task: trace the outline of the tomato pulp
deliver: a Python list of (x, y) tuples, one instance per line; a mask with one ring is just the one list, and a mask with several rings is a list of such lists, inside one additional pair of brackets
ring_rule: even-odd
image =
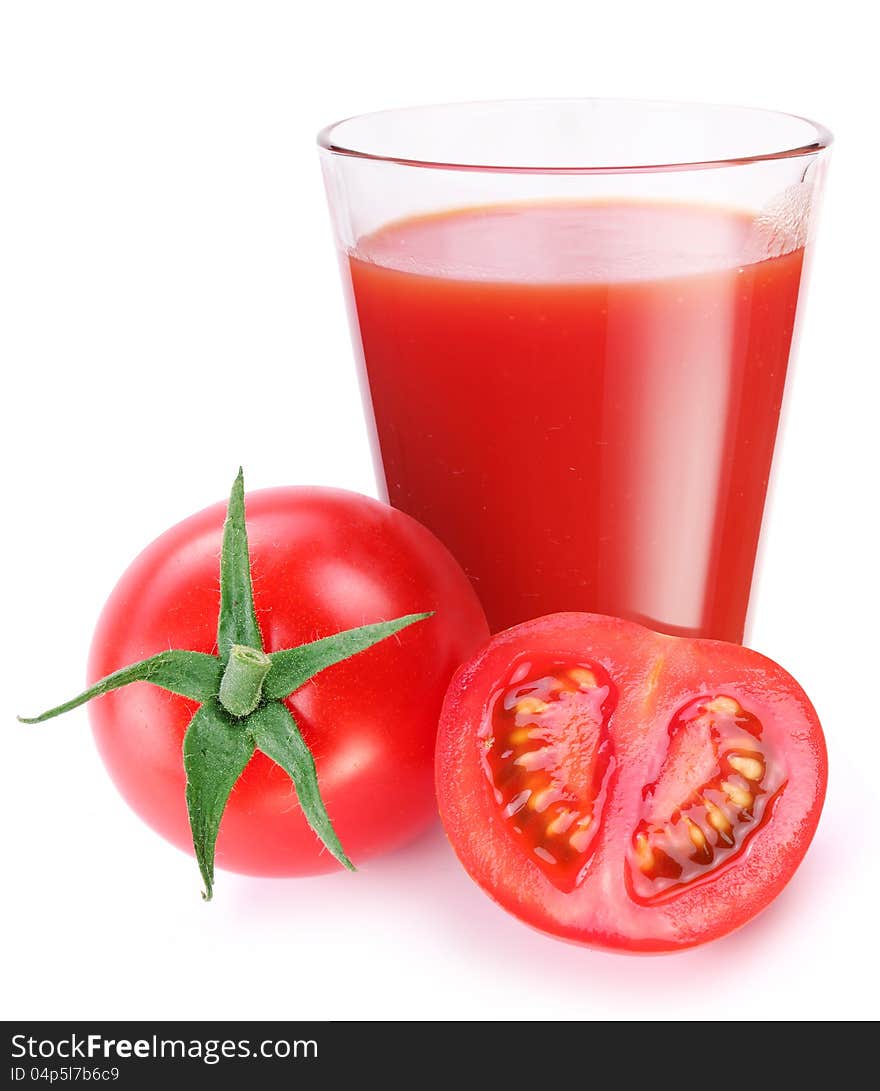
[(586, 610), (627, 617), (671, 633), (741, 641), (793, 330), (804, 250), (747, 216), (710, 207), (616, 202), (479, 208), (397, 222), (361, 239), (348, 260), (384, 481), (390, 502), (432, 529), (454, 553), (474, 583), (494, 631), (557, 610)]
[(639, 952), (669, 951), (716, 939), (749, 920), (774, 898), (791, 877), (811, 842), (824, 798), (828, 770), (823, 735), (814, 709), (796, 682), (777, 664), (739, 645), (663, 636), (621, 619), (570, 613), (538, 619), (500, 633), (457, 673), (450, 686), (441, 718), (435, 770), (441, 815), (453, 846), (472, 877), (507, 910), (543, 931), (578, 943)]

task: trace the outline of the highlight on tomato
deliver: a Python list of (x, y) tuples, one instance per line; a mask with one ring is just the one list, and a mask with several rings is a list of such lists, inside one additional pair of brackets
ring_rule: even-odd
[(583, 613), (560, 613), (521, 624), (496, 636), (455, 674), (445, 701), (438, 735), (436, 778), (441, 816), (452, 845), (471, 877), (506, 910), (544, 932), (578, 943), (631, 952), (668, 952), (718, 938), (749, 921), (775, 898), (794, 874), (812, 839), (823, 804), (827, 777), (826, 747), (817, 714), (796, 681), (773, 661), (738, 645), (660, 635), (628, 621)]
[(339, 489), (296, 487), (261, 490), (245, 498), (241, 472), (228, 502), (197, 513), (160, 536), (129, 566), (106, 603), (92, 643), (88, 691), (26, 723), (48, 719), (90, 701), (92, 728), (108, 772), (131, 807), (162, 836), (197, 856), (207, 899), (213, 893), (214, 865), (252, 875), (296, 876), (324, 872), (392, 850), (416, 836), (435, 817), (433, 754), (439, 710), (451, 673), (489, 636), (485, 616), (467, 577), (445, 547), (417, 521), (375, 500)]

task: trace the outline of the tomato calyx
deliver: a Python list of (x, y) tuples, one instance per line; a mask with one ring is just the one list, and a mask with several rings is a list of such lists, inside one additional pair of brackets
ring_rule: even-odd
[(177, 649), (168, 650), (107, 675), (78, 696), (35, 717), (18, 719), (29, 724), (43, 722), (136, 681), (144, 681), (199, 703), (183, 739), (183, 759), (186, 776), (186, 798), (194, 850), (204, 884), (203, 899), (210, 900), (213, 894), (215, 848), (222, 818), (231, 791), (258, 749), (290, 776), (307, 824), (344, 868), (356, 870), (341, 845), (321, 797), (314, 758), (284, 700), (321, 671), (375, 645), (407, 627), (432, 616), (432, 612), (410, 614), (391, 620), (362, 626), (292, 648), (266, 653), (255, 611), (245, 515), (243, 474), (240, 469), (232, 488), (224, 526), (220, 565), (220, 600), (216, 655)]

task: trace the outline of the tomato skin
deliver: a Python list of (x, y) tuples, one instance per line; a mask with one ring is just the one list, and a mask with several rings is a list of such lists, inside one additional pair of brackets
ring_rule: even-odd
[[(378, 501), (342, 490), (294, 487), (258, 491), (247, 496), (247, 519), (256, 611), (267, 652), (291, 647), (356, 626), (432, 609), (436, 615), (319, 674), (286, 701), (315, 757), (322, 797), (344, 847), (355, 863), (397, 847), (417, 835), (436, 815), (432, 772), (436, 726), (444, 692), (453, 670), (489, 636), (484, 614), (466, 576), (445, 548), (419, 523)], [(219, 601), (219, 559), (226, 504), (216, 504), (174, 526), (146, 548), (123, 575), (104, 607), (94, 636), (89, 663), (89, 682), (170, 647), (215, 653)], [(182, 739), (197, 704), (140, 681), (90, 704), (93, 733), (107, 769), (126, 801), (149, 825), (180, 848), (193, 852), (184, 796)], [(340, 868), (305, 823), (289, 777), (262, 754), (256, 753), (230, 796), (217, 841), (217, 866), (246, 874), (286, 876), (316, 874)]]
[[(495, 636), (453, 678), (445, 700), (438, 734), (436, 777), (441, 818), (454, 849), (472, 878), (501, 906), (525, 922), (556, 937), (582, 944), (635, 953), (658, 953), (690, 947), (723, 936), (750, 920), (773, 900), (791, 878), (812, 839), (823, 804), (827, 779), (827, 760), (823, 734), (815, 711), (798, 684), (778, 665), (750, 649), (720, 642), (668, 637), (623, 620), (587, 614), (565, 613), (529, 621)], [(616, 763), (597, 838), (598, 845), (579, 886), (570, 893), (557, 888), (511, 836), (481, 762), (478, 743), (490, 695), (523, 655), (581, 661), (586, 656), (605, 668), (617, 687), (620, 699), (611, 721)], [(761, 718), (765, 736), (783, 761), (787, 776), (766, 820), (748, 831), (747, 846), (732, 859), (648, 905), (633, 896), (627, 876), (629, 846), (644, 799), (645, 786), (654, 780), (669, 746), (668, 726), (679, 709), (700, 694), (728, 693)]]

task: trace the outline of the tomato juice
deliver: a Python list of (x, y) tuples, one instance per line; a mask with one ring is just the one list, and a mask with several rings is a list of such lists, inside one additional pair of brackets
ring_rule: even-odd
[(390, 502), (433, 530), (456, 555), (483, 601), (493, 631), (555, 611), (589, 611), (629, 618), (673, 634), (741, 641), (795, 319), (804, 250), (744, 213), (698, 204), (618, 202), (535, 203), (467, 209), (398, 221), (360, 239), (346, 256), (376, 432), (377, 453)]

